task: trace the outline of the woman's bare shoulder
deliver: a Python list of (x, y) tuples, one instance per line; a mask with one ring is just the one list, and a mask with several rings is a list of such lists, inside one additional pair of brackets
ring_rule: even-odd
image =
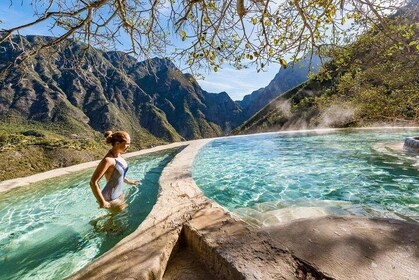
[(105, 156), (101, 161), (102, 164), (110, 165), (114, 165), (115, 163), (115, 158), (109, 156)]

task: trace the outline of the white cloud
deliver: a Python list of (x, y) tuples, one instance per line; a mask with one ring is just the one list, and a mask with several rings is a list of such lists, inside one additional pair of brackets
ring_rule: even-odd
[[(202, 88), (207, 89), (211, 88), (213, 89), (217, 89), (216, 92), (223, 91), (227, 91), (233, 89), (233, 86), (230, 84), (223, 83), (219, 82), (213, 82), (206, 80), (198, 80), (199, 83)], [(206, 90), (209, 91), (211, 90)]]

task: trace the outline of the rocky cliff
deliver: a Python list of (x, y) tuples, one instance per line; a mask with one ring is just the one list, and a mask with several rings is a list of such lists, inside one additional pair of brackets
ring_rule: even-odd
[[(12, 67), (8, 69), (0, 85), (0, 115), (16, 113), (27, 119), (44, 123), (51, 122), (61, 122), (69, 125), (90, 128), (97, 131), (112, 129), (124, 129), (132, 132), (139, 131), (167, 141), (217, 136), (225, 134), (244, 120), (241, 109), (226, 93), (215, 94), (204, 91), (190, 75), (182, 73), (170, 60), (157, 58), (140, 62), (121, 52), (104, 52), (97, 50), (88, 50), (81, 65), (75, 65), (78, 61), (73, 58), (83, 54), (83, 46), (77, 43), (71, 43), (66, 49), (52, 53), (41, 53), (30, 59), (25, 68)], [(7, 44), (3, 44), (0, 54), (0, 67), (4, 66), (18, 55), (19, 51), (13, 49)], [(52, 38), (38, 36), (14, 37), (27, 47), (31, 47)]]

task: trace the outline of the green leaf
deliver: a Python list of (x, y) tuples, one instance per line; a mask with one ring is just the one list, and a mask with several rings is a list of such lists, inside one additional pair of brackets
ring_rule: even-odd
[(287, 61), (285, 59), (281, 58), (280, 57), (279, 61), (282, 67), (286, 68), (287, 66)]
[(182, 40), (183, 41), (187, 40), (186, 39), (186, 32), (183, 30), (181, 30), (180, 33)]
[(213, 11), (217, 10), (216, 9), (216, 6), (214, 1), (210, 1), (212, 2), (209, 2), (208, 7)]

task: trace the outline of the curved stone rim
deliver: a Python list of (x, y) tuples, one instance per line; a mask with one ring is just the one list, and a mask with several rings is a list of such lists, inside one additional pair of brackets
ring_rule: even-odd
[[(161, 279), (163, 275), (170, 256), (175, 249), (184, 223), (191, 218), (192, 212), (203, 207), (217, 207), (207, 199), (196, 185), (192, 177), (192, 162), (201, 147), (214, 139), (193, 140), (164, 168), (159, 180), (159, 192), (157, 200), (151, 211), (146, 218), (133, 233), (123, 239), (107, 252), (96, 260), (69, 277), (69, 279)], [(128, 260), (134, 260), (134, 265)]]

